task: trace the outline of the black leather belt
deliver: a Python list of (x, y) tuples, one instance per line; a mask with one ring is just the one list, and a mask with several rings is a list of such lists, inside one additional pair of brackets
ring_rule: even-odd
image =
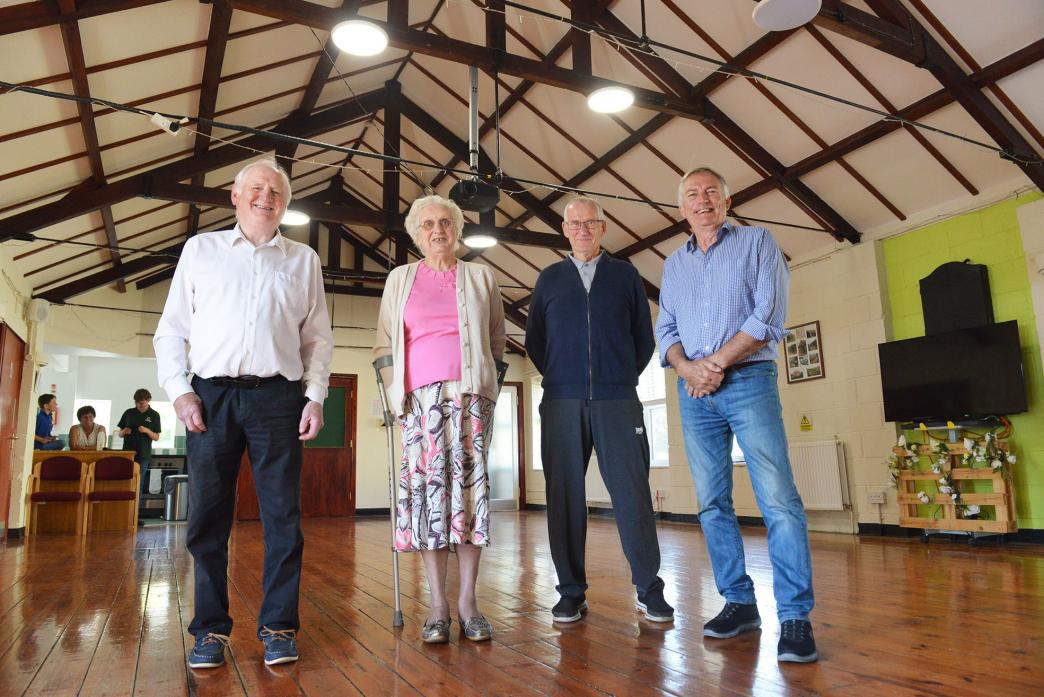
[(762, 360), (749, 361), (738, 363), (728, 367), (726, 370), (733, 370), (742, 368), (762, 363), (773, 362), (766, 359)]
[(248, 389), (254, 389), (266, 384), (286, 379), (282, 375), (278, 375), (267, 377), (262, 377), (249, 375), (235, 377), (229, 376), (218, 376), (204, 379), (214, 385), (225, 387), (232, 387)]

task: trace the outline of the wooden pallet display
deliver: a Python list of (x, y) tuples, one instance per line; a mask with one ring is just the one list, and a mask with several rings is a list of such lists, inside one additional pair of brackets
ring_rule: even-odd
[[(910, 468), (912, 458), (906, 456), (906, 449), (897, 446), (893, 450), (903, 466), (899, 473), (899, 486), (897, 498), (900, 508), (899, 526), (909, 528), (972, 532), (1009, 533), (1018, 532), (1012, 486), (1004, 471), (1010, 464), (995, 472), (991, 467), (980, 468), (960, 467), (961, 456), (968, 452), (962, 443), (948, 443), (951, 476), (958, 489), (967, 481), (992, 481), (992, 491), (988, 493), (961, 492), (960, 503), (955, 503), (948, 494), (928, 493), (931, 499), (928, 504), (923, 504), (917, 495), (918, 482), (927, 481), (937, 482), (942, 475), (927, 471)], [(972, 505), (993, 506), (996, 514), (996, 520), (969, 519), (958, 517), (957, 507)], [(909, 449), (936, 460), (938, 456), (932, 445), (911, 445)], [(919, 515), (919, 505), (940, 506), (941, 517)], [(997, 446), (1006, 453), (1009, 448), (1007, 441), (998, 441)]]

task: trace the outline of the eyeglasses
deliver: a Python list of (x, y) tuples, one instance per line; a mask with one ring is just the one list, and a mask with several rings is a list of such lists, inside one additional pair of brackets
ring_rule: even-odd
[(421, 222), (419, 227), (428, 232), (432, 231), (437, 226), (444, 229), (453, 229), (453, 221), (447, 218), (441, 218), (443, 219), (435, 220), (429, 219)]
[(565, 225), (571, 230), (579, 230), (581, 226), (585, 227), (588, 230), (593, 230), (597, 229), (599, 225), (604, 224), (604, 220), (589, 219), (591, 220), (577, 221), (565, 221)]

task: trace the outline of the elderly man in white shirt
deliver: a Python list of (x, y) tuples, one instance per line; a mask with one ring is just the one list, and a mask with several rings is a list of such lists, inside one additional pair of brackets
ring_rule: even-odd
[(223, 664), (232, 626), (227, 587), (228, 542), (233, 518), (237, 475), (244, 448), (248, 448), (261, 510), (265, 541), (263, 600), (258, 617), (258, 636), (265, 644), (265, 663), (271, 665), (298, 660), (295, 636), (299, 627), (298, 604), (303, 538), (300, 528), (300, 481), (303, 441), (315, 438), (322, 425), (322, 402), (326, 398), (333, 341), (318, 254), (307, 246), (284, 238), (277, 229), (291, 197), (290, 179), (272, 159), (247, 164), (236, 176), (231, 195), (238, 223), (233, 229), (196, 235), (185, 243), (154, 338), (159, 378), (188, 432), (189, 500), (187, 546), (195, 561), (195, 615), (188, 629), (196, 641), (187, 661), (192, 668), (214, 668)]

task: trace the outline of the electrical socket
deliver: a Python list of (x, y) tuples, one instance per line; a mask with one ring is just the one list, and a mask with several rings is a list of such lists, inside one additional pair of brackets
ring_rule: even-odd
[(873, 504), (886, 504), (886, 495), (884, 491), (877, 491), (875, 492), (868, 492), (867, 497), (868, 503)]

